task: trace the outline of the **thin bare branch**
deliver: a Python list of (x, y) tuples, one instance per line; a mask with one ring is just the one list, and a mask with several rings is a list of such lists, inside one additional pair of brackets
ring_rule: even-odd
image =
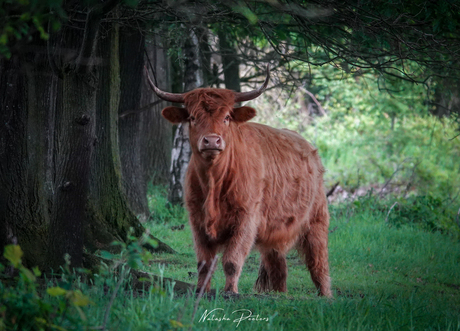
[(318, 109), (321, 113), (323, 116), (327, 116), (327, 114), (326, 112), (320, 103), (312, 93), (305, 88), (301, 86), (298, 88), (303, 91), (305, 93), (309, 95), (310, 97), (315, 103), (318, 107)]
[(385, 219), (385, 223), (389, 222), (388, 221), (388, 218), (390, 214), (393, 209), (398, 203), (399, 202), (395, 202), (391, 207), (388, 213), (387, 214), (386, 218)]

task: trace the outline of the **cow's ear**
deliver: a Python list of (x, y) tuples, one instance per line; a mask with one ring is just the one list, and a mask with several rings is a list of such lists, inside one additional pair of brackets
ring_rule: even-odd
[(234, 108), (233, 111), (232, 117), (234, 121), (239, 122), (245, 122), (251, 119), (256, 116), (256, 110), (253, 108), (244, 106), (242, 107)]
[(178, 124), (187, 121), (189, 116), (187, 109), (179, 107), (169, 106), (162, 110), (162, 116), (172, 123), (174, 124)]

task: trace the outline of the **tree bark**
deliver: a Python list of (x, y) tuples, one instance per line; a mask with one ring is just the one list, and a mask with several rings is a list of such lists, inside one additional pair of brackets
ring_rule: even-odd
[(209, 31), (207, 27), (198, 27), (196, 28), (199, 45), (199, 52), (201, 67), (203, 74), (203, 86), (207, 87), (214, 84), (218, 87), (218, 77), (214, 75), (213, 69), (213, 65), (211, 64), (212, 52), (210, 45), (209, 35)]
[(435, 89), (434, 98), (434, 103), (435, 107), (429, 110), (431, 113), (439, 118), (450, 116), (452, 114), (460, 114), (460, 99), (459, 95), (460, 89), (460, 82), (457, 80), (445, 78), (446, 79), (440, 79)]
[[(147, 105), (158, 101), (150, 110), (142, 113), (141, 118), (142, 126), (141, 133), (141, 162), (143, 170), (144, 183), (151, 183), (154, 185), (168, 185), (169, 171), (171, 164), (172, 136), (172, 129), (170, 123), (161, 116), (161, 111), (168, 103), (159, 99), (152, 91), (146, 80), (143, 78), (141, 86), (141, 105)], [(158, 81), (162, 82), (162, 86), (170, 91), (169, 66), (166, 50), (160, 44), (158, 38), (146, 40), (146, 51), (149, 57), (144, 60), (147, 67), (151, 63), (154, 68), (155, 74)]]
[[(120, 147), (120, 153), (122, 168), (123, 188), (131, 208), (141, 221), (146, 221), (149, 215), (147, 199), (147, 189), (141, 162), (142, 138), (142, 124), (141, 120), (144, 114), (138, 113), (133, 114), (120, 118), (119, 123)], [(144, 36), (140, 31), (128, 28), (120, 30), (120, 75), (121, 79), (119, 112), (120, 114), (130, 109), (139, 109), (141, 105), (141, 85), (144, 69), (144, 46), (145, 40)]]
[[(97, 88), (98, 98), (96, 110), (96, 119), (97, 123), (96, 132), (97, 139), (96, 152), (93, 157), (90, 194), (88, 212), (88, 220), (85, 230), (85, 247), (90, 253), (98, 249), (112, 250), (113, 246), (109, 245), (115, 240), (120, 241), (126, 241), (128, 233), (132, 229), (133, 235), (138, 236), (142, 235), (145, 229), (131, 209), (124, 193), (122, 177), (119, 140), (118, 121), (120, 93), (120, 66), (125, 64), (119, 61), (119, 34), (117, 25), (113, 25), (104, 29), (109, 32), (101, 39), (98, 52), (98, 57), (103, 59), (104, 64), (99, 71), (99, 83)], [(153, 251), (175, 253), (173, 249), (156, 238), (152, 236), (159, 243), (157, 248), (148, 247)], [(88, 265), (92, 263), (88, 260)]]
[(228, 35), (224, 32), (220, 30), (218, 33), (219, 41), (219, 45), (220, 51), (224, 73), (224, 79), (226, 88), (229, 89), (240, 92), (241, 90), (240, 84), (239, 69), (239, 62), (235, 47), (232, 42)]
[[(82, 267), (83, 257), (83, 231), (85, 223), (90, 177), (91, 158), (93, 153), (95, 138), (96, 100), (97, 73), (98, 67), (91, 65), (92, 57), (79, 58), (69, 59), (65, 64), (69, 70), (62, 70), (62, 78), (58, 87), (56, 123), (55, 159), (56, 173), (54, 190), (55, 194), (50, 227), (50, 239), (49, 262), (51, 267), (55, 269), (65, 262), (64, 255), (68, 253), (71, 257), (71, 265), (75, 267)], [(88, 46), (82, 45), (83, 31), (70, 26), (62, 31), (62, 41), (59, 46), (62, 51), (78, 54), (80, 49)]]
[(56, 86), (56, 79), (51, 75), (41, 43), (31, 52), (23, 55), (15, 54), (9, 61), (5, 59), (0, 60), (0, 94), (2, 98), (0, 105), (0, 249), (3, 253), (3, 248), (6, 244), (17, 243), (23, 247), (24, 255), (23, 260), (25, 264), (44, 266), (46, 262), (47, 237), (50, 218), (49, 212), (52, 183), (50, 182), (52, 173), (48, 170), (51, 159), (47, 153), (48, 148), (53, 138), (53, 113), (55, 108), (54, 99), (50, 97)]
[(97, 88), (98, 98), (96, 108), (96, 133), (97, 141), (95, 145), (96, 151), (92, 160), (91, 182), (87, 217), (88, 221), (85, 230), (85, 246), (90, 253), (98, 249), (110, 250), (110, 245), (114, 240), (125, 241), (130, 228), (134, 228), (134, 234), (139, 235), (143, 233), (143, 228), (128, 205), (122, 186), (122, 178), (121, 163), (119, 151), (118, 118), (120, 91), (119, 40), (118, 27), (114, 25), (107, 29), (108, 33), (101, 39), (97, 56), (102, 59), (104, 64), (99, 71), (99, 80)]

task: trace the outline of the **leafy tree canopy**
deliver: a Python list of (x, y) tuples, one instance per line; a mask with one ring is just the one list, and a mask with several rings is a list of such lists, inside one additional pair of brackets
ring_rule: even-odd
[(174, 24), (183, 23), (188, 27), (202, 25), (227, 31), (242, 45), (253, 44), (242, 54), (247, 56), (255, 48), (267, 45), (271, 46), (271, 56), (275, 55), (286, 61), (295, 59), (314, 65), (320, 65), (332, 62), (347, 71), (373, 69), (383, 74), (415, 82), (423, 82), (432, 76), (459, 76), (460, 38), (460, 1), (454, 0), (437, 2), (424, 0), (348, 1), (336, 0), (322, 1), (282, 0), (246, 1), (200, 0), (202, 1), (141, 1), (135, 10), (143, 14), (140, 19), (156, 20), (157, 22)]
[[(264, 62), (277, 58), (282, 62), (296, 60), (313, 65), (332, 63), (348, 72), (371, 69), (387, 76), (392, 76), (414, 82), (424, 82), (432, 76), (447, 77), (458, 77), (460, 68), (460, 1), (398, 0), (375, 1), (337, 0), (320, 1), (288, 0), (192, 0), (125, 0), (106, 0), (105, 3), (118, 2), (120, 10), (107, 16), (104, 20), (117, 20), (123, 25), (142, 26), (149, 25), (163, 34), (167, 31), (173, 35), (184, 29), (204, 27), (227, 32), (240, 48), (242, 56), (249, 60)], [(72, 7), (72, 1), (52, 0), (2, 0), (0, 15), (4, 17), (0, 27), (0, 54), (10, 56), (11, 50), (28, 39), (34, 33), (40, 32), (40, 37), (47, 40), (49, 32), (60, 27), (60, 22), (73, 19), (86, 10), (90, 11), (97, 3), (93, 1), (85, 1), (77, 10)]]

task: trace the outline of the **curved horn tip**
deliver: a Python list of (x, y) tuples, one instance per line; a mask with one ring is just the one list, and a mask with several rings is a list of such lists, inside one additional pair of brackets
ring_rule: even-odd
[(266, 78), (263, 85), (264, 85), (266, 89), (267, 86), (270, 78), (270, 64), (267, 64), (267, 66), (266, 70), (267, 70), (266, 74)]
[(234, 92), (235, 94), (235, 103), (239, 102), (248, 101), (256, 98), (262, 94), (266, 89), (268, 85), (270, 77), (270, 71), (269, 64), (267, 64), (267, 71), (265, 80), (263, 84), (258, 88), (254, 90), (247, 92)]
[(151, 88), (155, 93), (158, 97), (166, 101), (177, 103), (184, 103), (184, 94), (182, 93), (171, 93), (165, 92), (161, 90), (153, 83), (151, 79), (147, 68), (145, 66), (146, 72), (146, 76), (148, 80), (148, 82)]

